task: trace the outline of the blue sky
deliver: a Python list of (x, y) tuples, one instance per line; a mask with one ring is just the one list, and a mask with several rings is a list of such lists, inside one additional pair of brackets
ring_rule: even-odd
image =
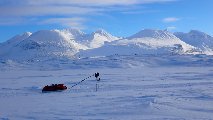
[(48, 29), (54, 29), (75, 28), (80, 29), (85, 32), (89, 33), (96, 30), (101, 28), (116, 36), (128, 36), (133, 34), (141, 30), (146, 28), (157, 29), (167, 29), (173, 32), (178, 31), (187, 32), (193, 29), (199, 30), (207, 33), (213, 36), (213, 17), (212, 13), (213, 9), (213, 0), (0, 0), (0, 42), (4, 42), (15, 35), (20, 34), (27, 31), (34, 32), (39, 30)]

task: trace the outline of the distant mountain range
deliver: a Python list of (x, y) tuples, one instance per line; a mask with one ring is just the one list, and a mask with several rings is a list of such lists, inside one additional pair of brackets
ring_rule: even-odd
[(189, 44), (199, 49), (204, 53), (202, 54), (213, 55), (213, 37), (203, 32), (202, 32), (195, 30), (191, 30), (189, 33), (177, 32), (173, 34), (178, 37), (180, 39), (188, 44)]
[(165, 30), (157, 30), (145, 29), (129, 37), (121, 39), (108, 43), (101, 47), (84, 51), (82, 51), (77, 55), (84, 56), (105, 56), (115, 54), (125, 55), (134, 54), (194, 54), (198, 52), (198, 49), (182, 41), (174, 35), (171, 33)]
[(27, 32), (20, 35), (15, 36), (7, 41), (0, 44), (0, 55), (1, 59), (8, 59), (24, 61), (31, 60), (36, 60), (56, 58), (65, 58), (69, 59), (78, 56), (78, 57), (99, 56), (104, 56), (118, 54), (122, 55), (139, 54), (202, 54), (213, 55), (213, 37), (202, 32), (193, 30), (188, 33), (176, 32), (178, 33), (172, 33), (166, 30), (158, 30), (146, 29), (139, 32), (126, 38), (122, 38), (114, 36), (103, 30), (98, 30), (90, 34), (87, 34), (79, 30), (75, 29), (65, 29), (63, 30), (43, 30), (33, 33)]

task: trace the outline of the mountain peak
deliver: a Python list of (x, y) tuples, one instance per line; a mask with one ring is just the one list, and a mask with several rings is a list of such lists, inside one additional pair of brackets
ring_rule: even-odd
[(91, 48), (97, 48), (102, 46), (106, 43), (104, 42), (110, 42), (116, 40), (120, 39), (119, 38), (114, 36), (102, 29), (98, 29), (98, 30), (90, 34), (89, 33), (88, 40), (90, 49)]
[(84, 35), (85, 33), (78, 29), (72, 28), (67, 29), (61, 30), (64, 32), (68, 32), (75, 36)]
[(22, 34), (22, 36), (28, 36), (28, 37), (33, 34), (30, 32), (24, 32), (26, 33)]
[(191, 30), (190, 32), (186, 33), (180, 32), (174, 33), (176, 36), (185, 42), (200, 49), (205, 52), (205, 51), (209, 51), (211, 49), (213, 52), (213, 37), (212, 37), (209, 35), (203, 32), (201, 32), (197, 30)]
[(173, 35), (173, 34), (166, 30), (161, 30), (147, 29), (143, 29), (145, 30), (141, 30), (141, 31), (137, 33), (132, 36), (128, 37), (131, 39), (138, 38), (148, 38), (146, 37), (150, 38), (165, 39), (172, 39), (176, 37)]
[(25, 33), (18, 35), (15, 36), (7, 41), (8, 44), (13, 43), (19, 42), (31, 36), (33, 34), (30, 32), (25, 32)]
[(94, 34), (98, 34), (102, 35), (107, 36), (110, 34), (103, 29), (98, 29), (98, 30), (94, 32)]
[(210, 39), (211, 37), (211, 36), (203, 32), (196, 30), (191, 30), (188, 34), (190, 35), (198, 38), (203, 37), (206, 39)]
[[(190, 30), (189, 34), (190, 32), (191, 34), (193, 33), (196, 34), (194, 33), (199, 34), (203, 34), (203, 32), (196, 30)], [(204, 34), (205, 34), (205, 33), (204, 32)]]
[(94, 32), (98, 33), (107, 32), (103, 29), (98, 29)]
[(188, 39), (199, 40), (208, 40), (213, 39), (211, 36), (203, 32), (196, 30), (191, 30), (191, 31), (187, 33), (179, 32), (174, 33), (175, 35), (181, 39), (185, 39), (183, 38), (184, 36), (186, 40), (186, 36)]

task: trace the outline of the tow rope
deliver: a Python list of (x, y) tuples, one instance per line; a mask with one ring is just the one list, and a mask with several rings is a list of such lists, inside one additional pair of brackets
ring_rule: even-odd
[(70, 87), (70, 89), (78, 85), (87, 79), (93, 77), (91, 76), (95, 76), (98, 81), (101, 79), (99, 78), (98, 80), (99, 74), (98, 72), (82, 80)]

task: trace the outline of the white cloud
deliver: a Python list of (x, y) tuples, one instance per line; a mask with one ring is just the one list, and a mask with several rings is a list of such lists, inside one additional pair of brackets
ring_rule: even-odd
[(64, 6), (56, 7), (58, 6), (27, 6), (23, 7), (19, 6), (11, 9), (8, 7), (1, 7), (0, 10), (0, 15), (4, 17), (19, 16), (19, 17), (21, 16), (25, 17), (26, 16), (38, 16), (55, 15), (80, 15), (92, 13), (99, 12), (103, 11), (101, 9), (97, 8), (83, 7)]
[(178, 29), (174, 26), (170, 26), (166, 28), (168, 29), (166, 30), (172, 31), (176, 29)]
[(74, 5), (91, 6), (104, 6), (121, 5), (127, 5), (144, 4), (157, 3), (166, 2), (177, 1), (175, 0), (1, 0), (0, 2), (0, 6), (2, 4), (8, 4), (19, 5), (17, 4), (26, 5)]
[[(86, 18), (91, 15), (104, 14), (107, 12), (111, 11), (126, 12), (127, 9), (134, 11), (135, 11), (135, 6), (143, 4), (148, 4), (161, 3), (175, 1), (177, 0), (0, 0), (0, 19), (4, 19), (5, 20), (1, 20), (1, 25), (10, 25), (10, 23), (15, 24), (21, 24), (24, 22), (23, 21), (28, 23), (32, 22), (41, 23), (45, 24), (45, 20), (40, 19), (46, 17), (46, 21), (55, 22), (54, 24), (68, 25), (73, 26), (78, 26), (83, 28), (82, 25), (85, 21), (79, 20), (74, 20), (73, 18), (79, 17), (82, 18)], [(34, 18), (38, 19), (35, 21), (31, 20), (29, 20)], [(21, 20), (17, 20), (16, 18), (20, 18), (21, 16)], [(62, 18), (66, 18), (63, 21)], [(7, 19), (9, 18), (14, 18), (12, 19)], [(139, 13), (143, 13), (142, 11)], [(72, 18), (72, 19), (68, 19), (68, 18)], [(66, 21), (70, 20), (70, 22)], [(66, 22), (61, 22), (64, 21)]]
[(35, 16), (56, 15), (74, 15), (78, 14), (79, 15), (91, 13), (90, 14), (98, 13), (111, 10), (115, 9), (108, 9), (108, 7), (119, 5), (119, 7), (114, 10), (118, 10), (118, 8), (131, 8), (131, 5), (146, 4), (157, 3), (174, 1), (176, 0), (1, 0), (0, 3), (0, 17), (3, 16), (13, 16)]
[(42, 21), (38, 24), (60, 24), (66, 27), (68, 27), (80, 29), (85, 29), (85, 26), (83, 24), (86, 20), (86, 19), (78, 17), (74, 18), (53, 18), (47, 19), (43, 21)]
[(172, 17), (167, 17), (169, 18), (165, 18), (164, 17), (163, 22), (168, 23), (172, 22), (176, 22), (180, 20), (180, 18)]

